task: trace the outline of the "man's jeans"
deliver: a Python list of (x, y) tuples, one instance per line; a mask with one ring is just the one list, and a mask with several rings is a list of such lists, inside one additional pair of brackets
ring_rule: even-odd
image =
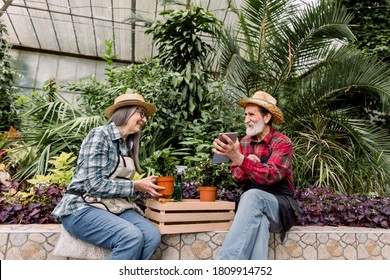
[(225, 260), (229, 259), (240, 260), (266, 260), (268, 256), (269, 231), (279, 232), (279, 212), (277, 199), (273, 195), (258, 189), (250, 189), (242, 194), (236, 214), (232, 225), (221, 248), (218, 259)]
[(157, 227), (133, 210), (128, 210), (117, 216), (107, 211), (92, 207), (86, 207), (75, 212), (70, 215), (62, 217), (61, 220), (64, 227), (69, 233), (78, 238), (104, 248), (112, 249), (109, 259), (124, 260), (145, 260), (150, 258), (159, 246), (161, 240), (161, 236)]

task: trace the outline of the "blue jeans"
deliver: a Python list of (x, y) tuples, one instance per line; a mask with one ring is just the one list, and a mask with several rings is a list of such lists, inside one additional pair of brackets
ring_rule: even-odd
[(234, 220), (223, 244), (219, 254), (218, 259), (223, 260), (266, 260), (268, 256), (269, 231), (279, 232), (279, 212), (277, 199), (273, 195), (261, 190), (255, 189), (250, 189), (242, 194)]
[(69, 233), (78, 238), (103, 248), (108, 248), (112, 250), (109, 259), (116, 260), (146, 260), (150, 258), (159, 246), (161, 239), (160, 231), (155, 226), (141, 215), (133, 210), (128, 210), (117, 216), (107, 211), (92, 207), (86, 207), (75, 212), (70, 215), (62, 217), (61, 220), (64, 227)]

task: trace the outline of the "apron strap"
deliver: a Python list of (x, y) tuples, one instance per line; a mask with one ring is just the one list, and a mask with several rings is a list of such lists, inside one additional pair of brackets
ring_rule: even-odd
[(72, 190), (66, 190), (66, 192), (64, 193), (69, 194), (80, 196), (84, 196), (82, 195), (87, 192), (84, 191), (84, 192)]

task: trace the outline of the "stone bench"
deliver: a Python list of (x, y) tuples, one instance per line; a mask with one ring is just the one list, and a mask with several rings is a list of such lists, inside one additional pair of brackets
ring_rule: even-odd
[[(276, 234), (270, 234), (269, 253), (268, 258), (278, 260), (334, 260), (338, 259), (357, 260), (390, 260), (390, 229), (353, 227), (307, 226), (295, 226), (287, 233), (285, 242), (281, 244)], [(13, 225), (0, 225), (0, 260), (48, 260), (52, 259), (61, 260), (72, 259), (72, 257), (58, 256), (54, 254), (55, 249), (63, 230), (62, 225), (58, 224), (34, 224), (24, 225), (17, 224)], [(227, 231), (210, 231), (212, 232), (169, 234), (163, 234), (160, 246), (152, 259), (165, 260), (208, 260), (215, 259), (226, 236)], [(106, 258), (108, 252), (102, 252), (100, 248), (94, 256), (95, 248), (84, 251), (87, 258)], [(63, 245), (77, 244), (78, 240), (68, 239), (70, 243)]]
[[(162, 235), (162, 241), (156, 253), (150, 259), (155, 260), (161, 259), (163, 260), (180, 259), (215, 259), (221, 245), (225, 237), (227, 232), (206, 232), (208, 233), (176, 234), (166, 234)], [(73, 236), (62, 227), (61, 228), (61, 232), (52, 254), (53, 256), (61, 258), (70, 259), (101, 260), (107, 260), (111, 252), (111, 249), (105, 249), (79, 239)], [(183, 246), (183, 247), (178, 250), (179, 246)]]
[[(214, 231), (227, 231), (230, 227), (234, 217), (235, 202), (231, 202), (218, 200), (214, 202), (202, 202), (198, 199), (184, 199), (179, 202), (167, 202), (161, 203), (154, 199), (147, 199), (145, 215), (150, 221), (156, 225), (162, 235), (169, 235), (193, 233), (198, 233)], [(60, 237), (54, 250), (53, 255), (61, 257), (68, 257), (74, 259), (92, 259), (103, 260), (108, 259), (111, 250), (101, 248), (76, 238), (63, 229)], [(158, 252), (151, 258), (158, 258)]]

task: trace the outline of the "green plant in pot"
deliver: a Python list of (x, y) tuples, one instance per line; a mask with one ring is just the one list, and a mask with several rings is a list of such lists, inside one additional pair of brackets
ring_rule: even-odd
[(176, 167), (180, 162), (177, 156), (176, 150), (171, 147), (160, 150), (156, 150), (145, 162), (145, 166), (149, 169), (149, 171), (157, 176), (156, 183), (157, 185), (165, 187), (165, 189), (158, 192), (164, 195), (164, 198), (171, 198), (174, 189), (175, 173)]
[(185, 181), (197, 182), (199, 185), (200, 201), (215, 201), (216, 199), (217, 189), (226, 189), (237, 186), (235, 184), (236, 180), (229, 170), (229, 165), (225, 164), (215, 164), (211, 163), (211, 159), (207, 158), (195, 163), (192, 166), (188, 167), (184, 176)]

